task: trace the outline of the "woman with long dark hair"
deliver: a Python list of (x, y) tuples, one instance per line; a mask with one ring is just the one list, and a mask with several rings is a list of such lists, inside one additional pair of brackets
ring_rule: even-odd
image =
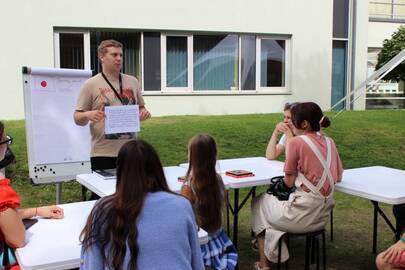
[(200, 252), (196, 224), (190, 203), (182, 197), (171, 192), (168, 187), (160, 160), (157, 153), (151, 145), (141, 140), (133, 140), (128, 142), (120, 149), (117, 160), (117, 182), (116, 191), (113, 195), (102, 198), (95, 205), (81, 234), (82, 246), (82, 260), (81, 269), (128, 269), (132, 270), (139, 269), (204, 269)]

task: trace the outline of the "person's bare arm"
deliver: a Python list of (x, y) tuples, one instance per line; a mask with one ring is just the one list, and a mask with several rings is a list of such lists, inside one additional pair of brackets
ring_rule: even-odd
[(55, 219), (62, 219), (64, 216), (64, 212), (62, 208), (54, 205), (50, 206), (46, 206), (34, 208), (19, 209), (18, 212), (20, 215), (21, 219), (31, 218), (36, 216)]
[(15, 248), (23, 247), (25, 244), (25, 229), (21, 217), (17, 211), (17, 209), (9, 208), (0, 213), (0, 229), (4, 236), (6, 242), (10, 247)]
[(91, 111), (75, 111), (74, 114), (74, 120), (77, 125), (83, 126), (87, 125), (89, 121), (96, 122), (98, 122), (104, 119), (105, 115), (103, 111), (101, 110), (95, 110)]
[(181, 189), (181, 193), (180, 194), (182, 195), (190, 201), (190, 203), (193, 203), (193, 198), (192, 191), (190, 187), (191, 186), (185, 185), (183, 185)]
[(272, 160), (276, 159), (282, 154), (285, 152), (285, 145), (281, 144), (280, 145), (277, 141), (278, 137), (280, 134), (285, 134), (287, 139), (293, 136), (292, 132), (288, 126), (288, 125), (282, 122), (277, 124), (273, 132), (266, 149), (266, 157), (268, 160)]
[(266, 149), (266, 158), (269, 160), (273, 160), (275, 159), (283, 153), (285, 149), (284, 145), (279, 144), (277, 143), (277, 139), (278, 135), (276, 131), (274, 131), (270, 139)]
[(293, 187), (295, 182), (295, 180), (297, 176), (294, 174), (287, 174), (286, 172), (284, 180), (285, 184), (289, 187)]

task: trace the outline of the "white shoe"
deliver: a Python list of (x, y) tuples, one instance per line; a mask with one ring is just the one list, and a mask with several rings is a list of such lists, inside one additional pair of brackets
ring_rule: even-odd
[(268, 267), (260, 267), (260, 262), (258, 261), (253, 264), (253, 269), (256, 270), (270, 270), (270, 268)]

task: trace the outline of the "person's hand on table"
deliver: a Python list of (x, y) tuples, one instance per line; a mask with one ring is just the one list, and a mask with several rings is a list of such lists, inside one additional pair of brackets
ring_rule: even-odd
[(43, 217), (54, 219), (60, 219), (64, 218), (64, 211), (62, 208), (55, 205), (53, 205), (51, 206), (39, 207), (37, 210), (37, 215)]

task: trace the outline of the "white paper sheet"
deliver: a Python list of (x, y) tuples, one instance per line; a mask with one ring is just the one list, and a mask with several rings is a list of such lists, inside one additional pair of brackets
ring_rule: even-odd
[(105, 134), (125, 133), (130, 132), (140, 132), (139, 109), (139, 105), (126, 105), (124, 106), (105, 106)]

